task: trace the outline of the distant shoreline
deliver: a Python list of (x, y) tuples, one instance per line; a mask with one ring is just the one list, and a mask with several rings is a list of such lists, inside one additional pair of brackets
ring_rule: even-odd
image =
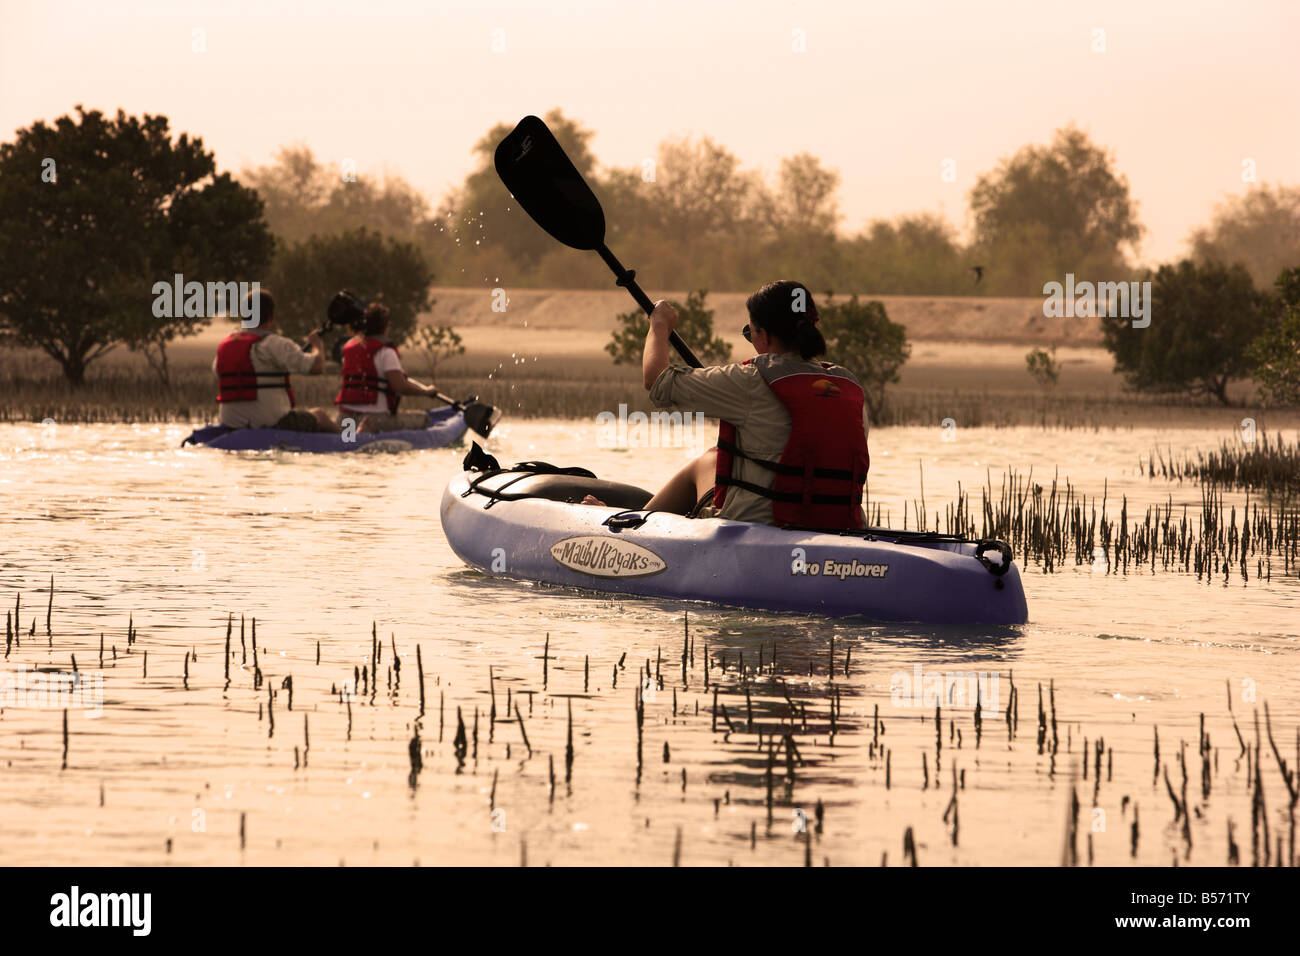
[[(1101, 323), (1095, 318), (1045, 318), (1042, 297), (920, 296), (857, 294), (860, 300), (881, 300), (890, 318), (906, 327), (909, 342), (949, 341), (1032, 346), (1102, 347)], [(433, 309), (420, 317), (421, 324), (446, 325), (462, 330), (514, 330), (518, 332), (584, 332), (599, 335), (598, 352), (616, 325), (616, 316), (637, 309), (631, 298), (622, 289), (506, 289), (507, 311), (495, 312), (493, 286), (478, 287), (432, 287)], [(749, 292), (709, 292), (705, 305), (714, 311), (714, 330), (737, 347), (744, 344), (738, 330), (749, 320), (744, 306)], [(215, 344), (227, 331), (215, 323), (184, 344)], [(688, 290), (645, 289), (651, 299), (686, 300)], [(834, 302), (846, 301), (850, 294), (835, 293)], [(814, 292), (814, 302), (824, 302), (825, 294)]]
[[(1236, 405), (1224, 408), (1173, 396), (1141, 396), (1128, 392), (1101, 343), (1096, 319), (1047, 320), (1041, 316), (1041, 300), (965, 297), (881, 296), (892, 319), (906, 324), (913, 351), (900, 373), (901, 382), (888, 388), (889, 409), (875, 426), (937, 424), (946, 417), (965, 425), (1061, 425), (1068, 427), (1229, 424), (1249, 416), (1260, 422), (1300, 423), (1300, 410), (1264, 410), (1248, 404), (1255, 391), (1249, 381), (1234, 383), (1230, 393)], [(604, 349), (619, 315), (635, 306), (622, 290), (523, 290), (508, 293), (507, 312), (493, 312), (491, 289), (434, 288), (435, 308), (420, 319), (424, 324), (451, 325), (462, 337), (467, 353), (439, 364), (438, 386), (457, 396), (475, 394), (502, 407), (510, 417), (586, 418), (626, 403), (632, 408), (648, 408), (637, 367), (615, 365)], [(91, 367), (84, 388), (69, 387), (52, 359), (31, 350), (0, 350), (0, 421), (212, 421), (216, 414), (211, 364), (216, 344), (229, 330), (217, 323), (169, 347), (173, 387), (165, 388), (141, 357), (120, 346)], [(739, 332), (745, 320), (743, 293), (709, 295), (716, 333), (731, 344), (733, 361), (753, 354)], [(1056, 344), (1062, 370), (1058, 386), (1044, 391), (1024, 368), (1027, 351)], [(302, 406), (331, 404), (339, 377), (332, 366), (322, 378), (295, 376), (295, 391)], [(410, 345), (402, 350), (406, 369), (416, 378), (428, 380), (427, 357)]]
[[(1002, 366), (985, 364), (964, 368), (950, 364), (972, 348), (958, 343), (930, 343), (940, 358), (923, 358), (903, 375), (903, 384), (889, 388), (886, 411), (871, 422), (873, 428), (896, 426), (941, 426), (949, 418), (958, 428), (1031, 426), (1080, 429), (1145, 427), (1222, 429), (1226, 439), (1239, 430), (1243, 418), (1253, 418), (1261, 430), (1272, 431), (1300, 427), (1300, 409), (1269, 410), (1241, 404), (1226, 407), (1127, 394), (1112, 382), (1109, 388), (1089, 388), (1090, 380), (1107, 376), (1104, 370), (1066, 364), (1060, 387), (1049, 393), (1038, 387), (1013, 362), (1020, 347), (1001, 347), (1011, 353)], [(54, 368), (35, 375), (11, 364), (0, 366), (0, 422), (116, 423), (211, 422), (216, 420), (215, 387), (206, 350), (192, 348), (189, 358), (174, 360), (172, 386), (167, 388), (142, 364), (105, 361), (80, 389), (72, 389)], [(438, 388), (459, 399), (474, 395), (503, 409), (505, 419), (540, 418), (590, 420), (625, 403), (630, 410), (650, 410), (637, 370), (612, 364), (607, 356), (522, 355), (512, 360), (508, 353), (474, 353), (444, 367), (437, 377)], [(336, 367), (319, 377), (294, 376), (298, 406), (331, 405), (339, 383)], [(406, 366), (415, 377), (427, 379), (418, 357), (410, 355)], [(408, 401), (407, 408), (424, 407), (428, 402)]]

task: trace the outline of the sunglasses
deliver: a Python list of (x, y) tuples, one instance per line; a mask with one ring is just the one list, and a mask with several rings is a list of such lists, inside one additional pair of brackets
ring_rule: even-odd
[(752, 343), (752, 333), (750, 324), (747, 324), (742, 328), (741, 333), (745, 340)]

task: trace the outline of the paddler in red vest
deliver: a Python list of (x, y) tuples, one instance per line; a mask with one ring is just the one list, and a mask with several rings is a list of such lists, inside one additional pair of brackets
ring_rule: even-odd
[(295, 410), (291, 374), (321, 374), (324, 368), (324, 348), (320, 336), (313, 332), (308, 338), (309, 350), (304, 350), (289, 339), (275, 332), (275, 303), (270, 291), (263, 289), (249, 294), (244, 303), (244, 314), (257, 323), (235, 330), (220, 343), (213, 365), (219, 388), (220, 424), (233, 428), (282, 428), (299, 431), (319, 431), (318, 416), (315, 410)]
[(718, 444), (679, 471), (648, 503), (645, 509), (758, 522), (780, 526), (839, 530), (863, 527), (862, 495), (869, 464), (863, 389), (855, 376), (845, 368), (816, 360), (827, 351), (812, 295), (801, 283), (784, 280), (763, 286), (746, 301), (750, 321), (741, 332), (758, 354), (743, 363), (697, 369), (670, 363), (669, 334), (679, 321), (675, 310), (664, 300), (655, 304), (643, 353), (643, 380), (655, 407), (701, 413), (720, 420)]
[(422, 411), (398, 412), (401, 396), (434, 396), (437, 390), (432, 384), (425, 385), (406, 376), (396, 347), (386, 336), (390, 318), (390, 310), (379, 302), (367, 307), (359, 323), (353, 327), (354, 334), (342, 348), (342, 385), (335, 399), (340, 424), (351, 418), (356, 422), (358, 432), (380, 432), (428, 427), (428, 415)]

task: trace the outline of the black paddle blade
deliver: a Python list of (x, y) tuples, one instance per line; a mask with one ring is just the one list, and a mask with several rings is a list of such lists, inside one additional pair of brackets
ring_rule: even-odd
[(497, 459), (484, 451), (477, 442), (472, 442), (470, 451), (463, 460), (462, 467), (464, 471), (500, 471), (501, 467)]
[(499, 143), (494, 156), (495, 168), (500, 178), (515, 199), (532, 218), (555, 239), (571, 247), (584, 250), (595, 250), (604, 244), (605, 219), (599, 202), (542, 119), (531, 115), (526, 117)]
[(467, 426), (472, 430), (484, 438), (489, 437), (492, 430), (501, 417), (501, 411), (496, 408), (485, 403), (470, 401), (464, 408), (463, 413)]

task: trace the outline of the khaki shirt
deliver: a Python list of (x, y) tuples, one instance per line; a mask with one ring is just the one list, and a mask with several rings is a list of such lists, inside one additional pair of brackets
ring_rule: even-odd
[[(735, 444), (747, 456), (778, 461), (788, 439), (791, 425), (789, 414), (753, 364), (731, 364), (698, 369), (671, 364), (656, 380), (650, 392), (650, 399), (655, 406), (699, 413), (732, 423), (736, 428)], [(735, 486), (729, 487), (721, 510), (704, 512), (716, 517), (773, 524), (772, 501)], [(762, 487), (771, 488), (775, 477), (773, 472), (745, 459), (733, 461), (733, 476)], [(783, 353), (770, 356), (773, 366), (789, 362), (805, 367), (812, 364), (793, 354)], [(864, 411), (864, 434), (870, 429)]]
[[(258, 390), (257, 401), (219, 403), (220, 413), (219, 424), (232, 428), (253, 427), (271, 427), (292, 408), (287, 391), (280, 388), (263, 388)], [(302, 374), (309, 372), (315, 362), (313, 356), (286, 337), (273, 333), (268, 333), (250, 349), (250, 359), (256, 372), (285, 372)], [(217, 369), (215, 358), (212, 367), (215, 376)]]

